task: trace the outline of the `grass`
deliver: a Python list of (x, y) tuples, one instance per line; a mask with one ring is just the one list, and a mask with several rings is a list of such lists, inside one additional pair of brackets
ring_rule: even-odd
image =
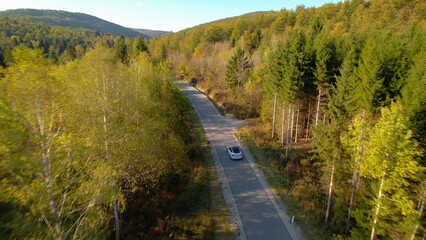
[(199, 153), (203, 160), (203, 164), (207, 171), (206, 172), (209, 183), (210, 189), (209, 199), (210, 201), (209, 217), (211, 217), (211, 221), (214, 233), (215, 239), (220, 240), (226, 240), (235, 239), (235, 233), (231, 226), (229, 222), (228, 213), (229, 211), (224, 199), (222, 192), (221, 186), (218, 180), (218, 176), (215, 167), (213, 158), (211, 154), (210, 147), (209, 143), (205, 134), (203, 128), (196, 112), (193, 109), (192, 114), (192, 121), (193, 119), (192, 128), (195, 131), (196, 141), (199, 148)]
[[(292, 196), (290, 184), (288, 182), (289, 180), (284, 178), (282, 167), (270, 160), (271, 157), (269, 152), (273, 151), (278, 152), (280, 151), (280, 146), (276, 146), (272, 143), (267, 141), (263, 142), (261, 146), (256, 144), (254, 140), (249, 136), (251, 135), (249, 131), (258, 131), (255, 126), (251, 125), (240, 129), (237, 133), (247, 146), (254, 157), (258, 166), (275, 192), (287, 207), (287, 214), (290, 216), (295, 215), (295, 222), (298, 224), (306, 239), (324, 240), (332, 238), (328, 233), (324, 231), (323, 227), (319, 225), (312, 213), (301, 204), (299, 200)], [(300, 149), (297, 151), (293, 150), (295, 155), (301, 156), (309, 151), (305, 149)]]

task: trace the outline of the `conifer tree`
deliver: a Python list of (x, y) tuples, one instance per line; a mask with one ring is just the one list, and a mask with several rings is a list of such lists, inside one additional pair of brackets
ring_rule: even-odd
[(135, 48), (138, 53), (148, 51), (148, 47), (145, 41), (141, 35), (139, 35), (136, 39)]
[[(407, 79), (407, 83), (402, 91), (402, 102), (405, 114), (409, 119), (409, 127), (413, 132), (413, 136), (419, 143), (421, 148), (425, 150), (426, 148), (426, 98), (425, 94), (426, 88), (426, 52), (424, 51), (416, 57), (413, 65), (409, 72)], [(424, 157), (421, 163), (424, 167), (426, 165), (426, 161)]]
[(228, 62), (226, 69), (226, 80), (228, 88), (230, 88), (234, 93), (234, 95), (247, 80), (249, 76), (251, 69), (251, 64), (243, 49), (239, 48), (238, 47), (236, 51), (234, 54)]
[(260, 28), (256, 28), (256, 29), (253, 35), (252, 34), (251, 44), (251, 46), (252, 44), (251, 49), (256, 49), (260, 46), (262, 38), (262, 34)]
[(126, 44), (124, 40), (120, 40), (117, 45), (116, 49), (115, 56), (117, 60), (123, 62), (121, 63), (128, 64), (129, 62), (129, 52)]

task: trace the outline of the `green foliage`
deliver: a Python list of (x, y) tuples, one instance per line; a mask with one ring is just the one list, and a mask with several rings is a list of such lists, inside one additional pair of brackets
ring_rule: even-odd
[(206, 41), (210, 43), (219, 42), (226, 38), (226, 32), (219, 26), (213, 25), (206, 29), (205, 33), (204, 31), (204, 36), (203, 36), (205, 40)]
[(129, 62), (129, 53), (127, 45), (124, 40), (120, 40), (118, 43), (115, 54), (116, 60), (117, 60), (125, 64), (128, 64)]
[(36, 23), (40, 25), (44, 25), (65, 27), (70, 27), (74, 29), (79, 29), (83, 28), (85, 29), (102, 33), (106, 33), (118, 35), (124, 35), (129, 37), (136, 38), (139, 34), (139, 33), (130, 29), (121, 26), (98, 18), (87, 14), (53, 10), (20, 9), (11, 10), (0, 12), (0, 17), (7, 17), (11, 21), (19, 21), (32, 22)]
[(42, 54), (42, 50), (31, 50), (25, 47), (19, 47), (14, 50), (13, 55), (15, 64), (9, 67), (2, 85), (1, 120), (2, 129), (9, 129), (0, 136), (1, 140), (2, 155), (1, 164), (4, 168), (1, 174), (3, 180), (0, 187), (7, 197), (1, 199), (1, 206), (14, 206), (9, 210), (9, 215), (14, 217), (3, 223), (11, 237), (18, 238), (56, 238), (60, 237), (67, 238), (71, 236), (79, 238), (104, 238), (106, 233), (101, 231), (105, 226), (109, 216), (102, 210), (102, 205), (107, 206), (108, 200), (113, 195), (106, 180), (109, 167), (100, 162), (93, 161), (93, 156), (88, 152), (83, 139), (79, 135), (72, 131), (72, 120), (67, 103), (63, 97), (64, 83), (54, 77), (53, 68)]
[(279, 14), (278, 12), (278, 16), (275, 21), (271, 24), (271, 28), (274, 33), (278, 33), (279, 34), (284, 33), (286, 27), (290, 27), (294, 26), (296, 19), (295, 13), (291, 11), (283, 10), (281, 10)]
[[(424, 3), (420, 1), (354, 0), (315, 8), (298, 7), (294, 10), (255, 13), (202, 25), (152, 40), (148, 44), (140, 36), (136, 40), (85, 30), (72, 30), (29, 22), (37, 17), (11, 19), (0, 17), (0, 63), (7, 68), (1, 71), (0, 126), (0, 189), (0, 209), (3, 219), (14, 219), (10, 222), (0, 221), (6, 232), (0, 238), (53, 238), (67, 231), (79, 238), (97, 239), (109, 235), (113, 201), (118, 200), (128, 225), (124, 229), (143, 229), (146, 238), (172, 237), (179, 238), (185, 228), (207, 238), (211, 232), (203, 227), (196, 231), (191, 221), (167, 220), (167, 215), (173, 216), (172, 203), (187, 210), (187, 203), (201, 200), (189, 192), (198, 192), (202, 184), (186, 185), (190, 180), (190, 164), (186, 155), (188, 140), (187, 124), (188, 104), (171, 84), (165, 80), (173, 71), (189, 79), (196, 78), (199, 85), (209, 90), (215, 98), (240, 116), (262, 116), (263, 122), (253, 135), (257, 143), (265, 146), (268, 159), (280, 175), (289, 195), (297, 199), (315, 224), (325, 229), (324, 236), (342, 238), (349, 214), (349, 237), (353, 239), (369, 239), (377, 209), (376, 238), (406, 239), (414, 232), (414, 226), (420, 224), (416, 236), (423, 237), (419, 207), (414, 204), (421, 195), (419, 183), (423, 177), (425, 140), (424, 125), (425, 113), (424, 84), (425, 54)], [(295, 148), (310, 149), (313, 120), (319, 89), (322, 93), (318, 125), (315, 129), (316, 151), (308, 154), (305, 150), (296, 151), (287, 162), (283, 160), (283, 147), (277, 142), (268, 140), (274, 92), (279, 96), (279, 104), (299, 102), (299, 121), (294, 133), (300, 134)], [(54, 198), (60, 200), (66, 191), (69, 200), (78, 205), (63, 204), (62, 214), (70, 213), (67, 218), (56, 218), (49, 201), (49, 187), (39, 175), (48, 175), (42, 163), (43, 149), (34, 129), (39, 129), (39, 119), (44, 119), (45, 132), (59, 130), (57, 135), (49, 141), (50, 157), (43, 161), (53, 163), (50, 173), (58, 175), (51, 186)], [(325, 203), (332, 166), (334, 166), (334, 183), (331, 196), (330, 224), (323, 225)], [(383, 195), (378, 197), (383, 175)], [(89, 206), (87, 214), (80, 218), (82, 210)], [(33, 51), (22, 46), (45, 49)], [(57, 69), (53, 62), (65, 65)], [(103, 117), (108, 120), (105, 131)], [(63, 231), (56, 230), (59, 223)], [(352, 212), (347, 214), (350, 203)], [(204, 181), (200, 171), (200, 183)]]
[(148, 51), (148, 47), (145, 41), (140, 34), (136, 39), (135, 44), (135, 46), (136, 52), (141, 53), (139, 52), (144, 52)]
[(231, 38), (234, 38), (237, 42), (240, 38), (244, 33), (247, 29), (248, 28), (248, 24), (245, 18), (241, 17), (239, 17), (236, 21), (233, 27), (232, 33), (231, 34)]
[(249, 76), (251, 67), (251, 64), (243, 49), (239, 48), (238, 47), (236, 51), (234, 54), (228, 62), (227, 67), (226, 74), (226, 78), (227, 86), (234, 92), (240, 89), (240, 88), (247, 80)]
[[(189, 137), (187, 124), (189, 113), (189, 103), (174, 85), (165, 80), (170, 72), (170, 65), (165, 62), (156, 66), (145, 52), (128, 60), (127, 65), (115, 60), (115, 50), (99, 44), (79, 59), (58, 67), (45, 57), (41, 49), (33, 50), (23, 46), (13, 49), (14, 64), (8, 67), (0, 86), (0, 163), (2, 167), (0, 173), (0, 207), (3, 230), (1, 236), (5, 238), (50, 238), (105, 239), (112, 233), (113, 204), (117, 202), (121, 218), (150, 218), (146, 211), (154, 206), (156, 202), (147, 203), (143, 208), (133, 204), (166, 193), (173, 196), (170, 201), (178, 198), (188, 182), (190, 168), (187, 145)], [(148, 234), (161, 223), (149, 222), (143, 230)], [(129, 214), (138, 209), (144, 210), (135, 217)], [(130, 234), (126, 225), (122, 225), (125, 234)], [(182, 205), (191, 200), (182, 198)], [(162, 219), (168, 217), (160, 215)]]
[[(217, 101), (230, 109), (226, 109), (238, 116), (261, 116), (263, 123), (253, 134), (259, 144), (263, 146), (275, 171), (284, 176), (291, 175), (291, 181), (284, 181), (289, 193), (294, 194), (317, 225), (324, 230), (325, 239), (347, 237), (354, 239), (369, 239), (378, 201), (380, 178), (374, 178), (365, 172), (380, 168), (367, 162), (372, 159), (371, 149), (379, 149), (378, 142), (371, 137), (373, 133), (379, 135), (379, 126), (396, 135), (404, 135), (408, 127), (412, 132), (410, 144), (404, 145), (405, 137), (388, 136), (386, 140), (398, 142), (402, 147), (393, 146), (395, 159), (403, 159), (401, 152), (411, 151), (411, 143), (417, 142), (419, 151), (425, 150), (424, 115), (424, 50), (425, 34), (423, 10), (425, 6), (421, 1), (373, 1), (355, 0), (314, 8), (299, 6), (294, 10), (282, 10), (278, 12), (254, 13), (202, 25), (167, 36), (152, 45), (158, 47), (165, 43), (175, 69), (184, 69), (188, 78), (197, 77), (197, 84), (209, 90)], [(420, 223), (416, 236), (423, 236), (421, 220), (415, 217), (421, 206), (413, 207), (413, 201), (420, 197), (418, 180), (424, 178), (416, 166), (410, 165), (419, 176), (413, 176), (407, 168), (398, 174), (394, 168), (388, 172), (389, 178), (385, 182), (377, 226), (377, 238), (408, 238), (414, 231), (413, 227)], [(298, 134), (298, 142), (294, 144), (295, 148), (312, 149), (312, 125), (319, 124), (314, 128), (316, 150), (309, 159), (296, 154), (288, 162), (283, 160), (283, 147), (277, 142), (268, 140), (273, 113), (274, 94), (277, 92), (279, 113), (282, 105), (299, 102), (299, 113), (295, 115), (296, 128), (292, 134)], [(249, 52), (253, 70), (247, 81), (238, 81), (235, 74), (237, 58), (235, 48), (241, 48)], [(398, 125), (401, 131), (384, 126), (387, 118), (386, 107), (404, 121), (404, 125)], [(329, 224), (324, 225), (323, 220), (333, 166), (334, 170)], [(227, 37), (222, 40), (207, 41), (205, 32), (222, 29)], [(317, 96), (321, 90), (321, 99), (316, 123)], [(276, 114), (276, 128), (280, 130), (282, 117)], [(424, 167), (424, 157), (410, 157)], [(392, 176), (398, 184), (398, 189), (390, 187)], [(392, 101), (403, 106), (403, 112), (392, 106)], [(223, 86), (238, 88), (239, 95)], [(376, 157), (376, 163), (384, 162)], [(406, 203), (404, 208), (398, 201)]]
[(18, 46), (22, 44), (32, 48), (42, 48), (45, 54), (49, 54), (49, 57), (56, 62), (63, 53), (64, 55), (64, 63), (81, 56), (81, 52), (74, 52), (78, 46), (83, 53), (87, 47), (95, 46), (95, 42), (107, 42), (113, 39), (112, 35), (106, 34), (100, 36), (97, 32), (84, 29), (73, 29), (45, 25), (33, 22), (29, 22), (23, 19), (19, 19), (11, 21), (4, 18), (0, 17), (0, 32), (5, 33), (0, 35), (0, 47), (4, 56), (4, 65), (12, 65), (12, 60), (11, 51), (12, 47)]
[[(413, 66), (409, 71), (407, 79), (407, 83), (402, 91), (402, 102), (406, 116), (410, 119), (409, 126), (413, 133), (413, 137), (422, 145), (422, 149), (426, 149), (426, 98), (425, 94), (426, 88), (426, 76), (425, 72), (426, 66), (426, 55), (424, 51), (417, 56)], [(425, 161), (423, 157), (422, 165), (425, 166)]]
[(301, 92), (304, 82), (304, 76), (306, 68), (306, 58), (304, 50), (306, 41), (305, 36), (301, 31), (293, 35), (291, 39), (289, 39), (284, 43), (280, 44), (276, 52), (272, 53), (272, 57), (268, 67), (269, 71), (268, 70), (267, 83), (265, 80), (265, 85), (269, 87), (272, 91), (277, 92), (281, 100), (287, 103), (292, 103), (301, 97)]
[(336, 61), (336, 51), (334, 43), (332, 39), (328, 37), (324, 34), (321, 34), (316, 37), (314, 44), (316, 60), (315, 58), (315, 66), (314, 75), (316, 80), (315, 82), (318, 87), (323, 93), (328, 91), (334, 82), (334, 78)]
[(262, 34), (260, 28), (256, 28), (255, 32), (253, 33), (251, 41), (251, 45), (250, 50), (252, 50), (256, 49), (260, 46), (262, 38)]
[[(369, 139), (364, 153), (358, 151), (353, 157), (360, 155), (363, 161), (359, 162), (361, 175), (369, 186), (366, 190), (371, 192), (364, 195), (355, 212), (355, 218), (358, 226), (351, 232), (354, 239), (369, 237), (368, 233), (370, 228), (375, 226), (377, 236), (393, 239), (399, 235), (409, 237), (414, 228), (401, 223), (401, 221), (408, 222), (416, 221), (418, 214), (416, 208), (415, 197), (411, 195), (412, 188), (423, 178), (423, 173), (422, 168), (418, 163), (417, 158), (422, 154), (415, 141), (411, 140), (411, 131), (406, 127), (407, 119), (404, 117), (401, 105), (394, 103), (390, 109), (383, 108), (379, 122), (372, 128), (366, 128), (363, 126), (355, 124), (352, 131), (368, 131)], [(358, 141), (355, 148), (359, 149), (365, 145)], [(377, 222), (373, 226), (373, 217)], [(397, 232), (391, 233), (390, 228)], [(356, 132), (351, 134), (358, 135)], [(378, 215), (373, 214), (375, 211)]]

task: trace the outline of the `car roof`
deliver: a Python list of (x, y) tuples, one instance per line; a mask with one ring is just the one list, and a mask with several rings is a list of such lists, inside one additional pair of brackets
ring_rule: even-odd
[(239, 146), (235, 145), (229, 145), (231, 146), (227, 146), (227, 148), (239, 148)]

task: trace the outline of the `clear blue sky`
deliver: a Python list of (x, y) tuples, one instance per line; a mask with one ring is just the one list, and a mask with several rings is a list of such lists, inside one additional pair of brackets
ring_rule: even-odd
[(139, 28), (158, 30), (177, 31), (204, 23), (229, 17), (236, 16), (255, 11), (264, 11), (286, 9), (293, 9), (302, 4), (306, 7), (318, 7), (328, 3), (336, 3), (343, 0), (0, 0), (0, 10), (24, 8), (63, 10), (73, 12), (79, 12), (93, 15), (100, 18), (126, 27)]

